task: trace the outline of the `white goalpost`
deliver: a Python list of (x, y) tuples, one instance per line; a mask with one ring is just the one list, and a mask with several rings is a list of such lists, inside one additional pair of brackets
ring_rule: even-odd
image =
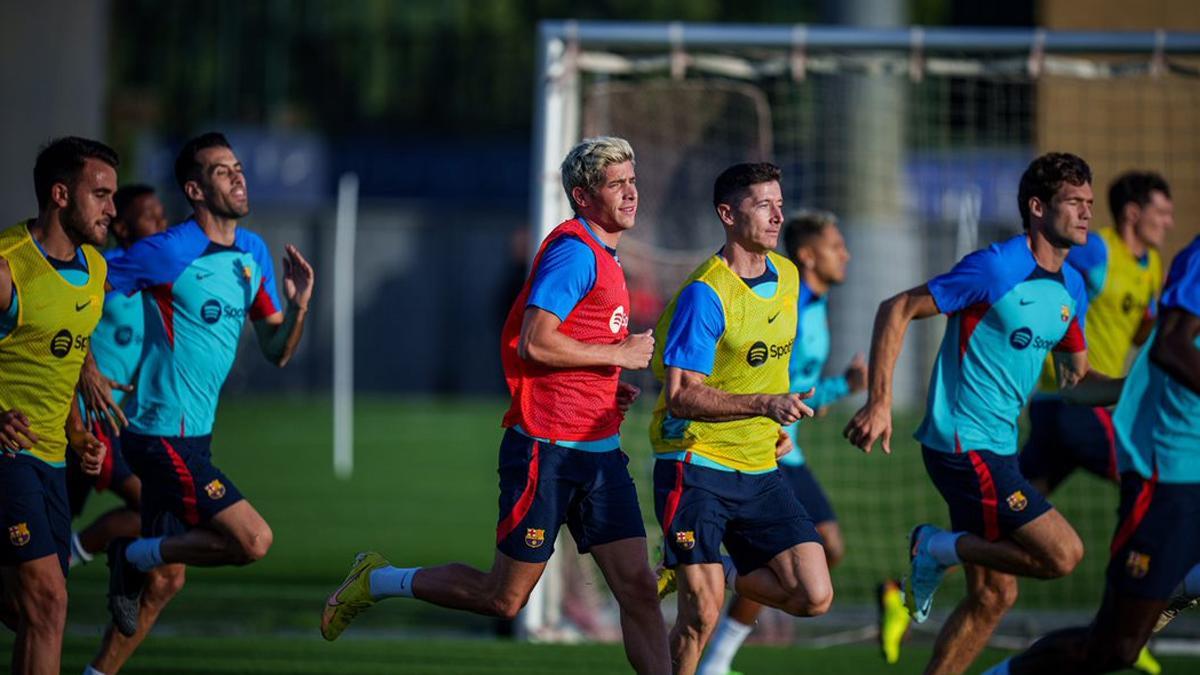
[[(783, 25), (720, 25), (554, 21), (540, 24), (537, 49), (531, 209), (535, 233), (542, 237), (570, 214), (557, 169), (569, 148), (585, 136), (608, 134), (627, 137), (636, 151), (640, 202), (637, 226), (622, 238), (621, 255), (634, 305), (633, 324), (648, 328), (689, 270), (718, 247), (722, 235), (711, 213), (711, 183), (722, 168), (738, 161), (771, 161), (782, 167), (786, 208), (815, 207), (838, 213), (852, 256), (847, 283), (830, 294), (833, 370), (867, 347), (875, 308), (882, 299), (949, 268), (959, 256), (1021, 229), (1016, 207), (1017, 180), (1028, 161), (1045, 150), (1068, 150), (1087, 158), (1096, 175), (1096, 223), (1108, 224), (1103, 192), (1116, 173), (1132, 168), (1154, 169), (1183, 185), (1200, 175), (1200, 34), (1155, 32), (1097, 33), (1012, 29), (868, 29)], [(839, 435), (849, 413), (840, 408), (804, 427), (801, 444), (839, 514), (848, 554), (833, 575), (839, 598), (834, 615), (853, 627), (869, 624), (875, 584), (905, 570), (904, 534), (914, 522), (947, 520), (943, 503), (928, 482), (915, 444), (907, 440), (918, 422), (941, 325), (915, 329), (897, 370), (896, 452), (890, 457), (854, 455)], [(1032, 612), (1034, 630), (1057, 609), (1093, 610), (1102, 584), (1103, 555), (1095, 554), (1067, 579), (1025, 587), (1019, 609)], [(1117, 494), (1109, 486), (1078, 475), (1053, 500), (1081, 532), (1090, 551), (1107, 551)], [(625, 424), (623, 442), (639, 487), (652, 545), (657, 543), (649, 480), (651, 464), (643, 411)], [(568, 590), (553, 578), (537, 591), (520, 624), (525, 635), (552, 635)], [(1175, 204), (1179, 214), (1200, 212), (1200, 196), (1179, 192)]]

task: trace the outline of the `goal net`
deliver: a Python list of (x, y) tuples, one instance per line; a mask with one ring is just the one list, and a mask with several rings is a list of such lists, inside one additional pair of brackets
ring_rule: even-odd
[[(558, 165), (572, 144), (590, 135), (627, 137), (635, 148), (640, 199), (637, 227), (623, 236), (620, 252), (632, 297), (634, 328), (650, 327), (690, 270), (724, 241), (711, 205), (712, 180), (734, 162), (768, 160), (782, 167), (785, 209), (818, 208), (838, 213), (852, 256), (847, 282), (829, 294), (833, 352), (827, 369), (838, 370), (868, 345), (875, 310), (882, 299), (948, 269), (962, 255), (1021, 230), (1016, 197), (1019, 176), (1033, 156), (1054, 149), (1084, 156), (1094, 170), (1095, 227), (1112, 224), (1105, 200), (1108, 183), (1122, 170), (1159, 170), (1175, 187), (1177, 226), (1163, 256), (1168, 257), (1196, 233), (1186, 225), (1199, 206), (1192, 186), (1200, 169), (1200, 80), (1189, 54), (1195, 44), (1163, 34), (1096, 35), (1009, 31), (858, 31), (781, 27), (735, 28), (565, 23), (543, 25), (534, 164), (535, 224), (543, 235), (570, 213), (559, 183)], [(894, 453), (864, 456), (840, 437), (855, 400), (802, 425), (801, 446), (839, 515), (847, 556), (833, 574), (837, 598), (834, 614), (866, 624), (877, 583), (907, 571), (907, 532), (917, 522), (949, 523), (944, 504), (926, 476), (918, 446), (911, 438), (923, 412), (925, 388), (945, 321), (936, 318), (911, 327), (897, 370)], [(1018, 609), (1047, 617), (1051, 610), (1092, 611), (1098, 604), (1118, 497), (1115, 487), (1078, 471), (1052, 499), (1079, 531), (1089, 551), (1077, 572), (1060, 581), (1023, 583)], [(653, 518), (650, 456), (645, 409), (624, 426), (624, 442), (639, 486), (652, 546), (662, 536)], [(939, 591), (938, 607), (948, 611), (961, 594), (961, 574)], [(656, 394), (656, 384), (643, 380), (647, 400)]]

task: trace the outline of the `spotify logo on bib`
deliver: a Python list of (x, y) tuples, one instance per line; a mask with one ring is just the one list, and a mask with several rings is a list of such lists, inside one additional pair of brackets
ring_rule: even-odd
[(51, 354), (59, 358), (63, 358), (70, 352), (73, 341), (73, 336), (68, 330), (62, 329), (51, 339), (50, 348)]
[(769, 352), (766, 343), (759, 341), (753, 344), (749, 349), (747, 356), (747, 363), (753, 367), (758, 367), (763, 365), (767, 361)]

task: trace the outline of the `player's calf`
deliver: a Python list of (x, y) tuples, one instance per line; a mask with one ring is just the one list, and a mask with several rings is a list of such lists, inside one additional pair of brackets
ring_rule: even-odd
[(19, 587), (15, 595), (22, 623), (29, 632), (36, 635), (60, 635), (65, 626), (68, 602), (66, 583), (59, 569), (57, 557), (47, 557), (22, 564), (18, 569)]
[(993, 624), (999, 622), (1005, 613), (1015, 605), (1019, 596), (1019, 588), (1017, 578), (1011, 575), (989, 572), (982, 575), (978, 582), (970, 584), (968, 590), (968, 601), (976, 605), (977, 611), (981, 618)]

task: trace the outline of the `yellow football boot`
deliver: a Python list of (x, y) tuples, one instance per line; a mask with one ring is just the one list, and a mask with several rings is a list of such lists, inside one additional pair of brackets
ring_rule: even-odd
[(881, 584), (878, 592), (879, 606), (879, 635), (881, 650), (886, 662), (890, 664), (898, 663), (901, 643), (908, 630), (911, 620), (909, 613), (905, 605), (903, 594), (899, 585), (895, 582), (890, 580)]
[(389, 562), (376, 552), (364, 552), (357, 555), (353, 566), (343, 582), (328, 598), (323, 610), (321, 620), (321, 634), (328, 641), (336, 640), (358, 614), (372, 606), (376, 602), (370, 593), (370, 571), (389, 566)]

